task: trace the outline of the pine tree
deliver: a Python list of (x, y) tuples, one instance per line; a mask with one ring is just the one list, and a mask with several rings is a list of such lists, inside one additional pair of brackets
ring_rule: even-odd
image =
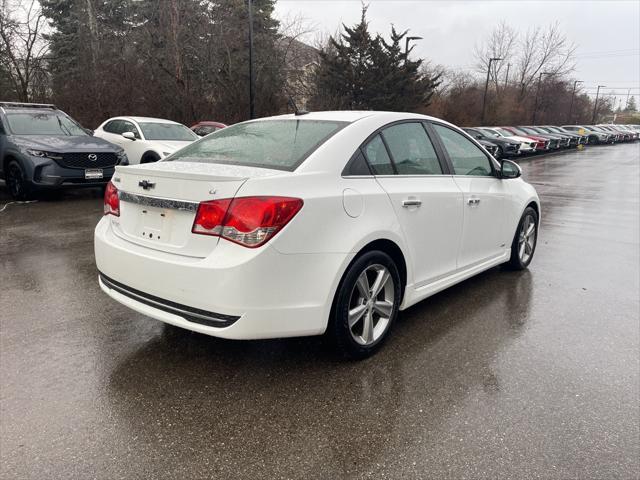
[(629, 99), (629, 100), (625, 109), (625, 112), (637, 112), (637, 108), (635, 96), (631, 96)]
[(428, 105), (433, 92), (439, 81), (439, 76), (431, 76), (421, 73), (422, 60), (411, 61), (408, 57), (408, 53), (401, 49), (408, 31), (399, 33), (392, 27), (389, 43), (379, 35), (371, 35), (366, 17), (367, 7), (363, 6), (360, 22), (352, 27), (343, 26), (344, 31), (337, 40), (331, 36), (328, 46), (320, 54), (320, 63), (316, 72), (316, 93), (310, 103), (315, 108), (392, 110), (397, 111), (412, 111)]

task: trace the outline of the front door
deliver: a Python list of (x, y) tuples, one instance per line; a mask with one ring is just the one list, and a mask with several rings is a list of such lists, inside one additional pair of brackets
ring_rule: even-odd
[(495, 176), (495, 169), (492, 161), (483, 150), (462, 134), (447, 126), (433, 123), (433, 129), (437, 133), (451, 164), (454, 174), (453, 179), (462, 191), (463, 195), (464, 214), (463, 227), (457, 258), (458, 269), (465, 269), (497, 257), (503, 254), (507, 246), (505, 241), (504, 206), (506, 192), (504, 182)]

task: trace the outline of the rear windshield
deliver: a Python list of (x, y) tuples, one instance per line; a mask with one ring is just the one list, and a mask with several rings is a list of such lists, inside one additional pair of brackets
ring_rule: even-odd
[(64, 115), (56, 112), (34, 112), (12, 113), (6, 112), (8, 126), (13, 134), (18, 135), (43, 135), (66, 136), (86, 136), (87, 134), (81, 127)]
[(179, 124), (175, 124), (151, 122), (139, 122), (140, 127), (146, 140), (167, 141), (192, 141), (198, 138), (198, 136), (185, 126)]
[(310, 154), (329, 138), (349, 123), (345, 122), (305, 120), (267, 120), (239, 124), (222, 129), (178, 151), (165, 161), (176, 161), (250, 166), (291, 171), (295, 170)]

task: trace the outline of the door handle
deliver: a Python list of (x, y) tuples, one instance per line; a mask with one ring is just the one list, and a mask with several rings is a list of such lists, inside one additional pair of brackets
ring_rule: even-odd
[(421, 200), (417, 199), (406, 199), (402, 201), (402, 206), (406, 208), (413, 206), (419, 206), (422, 204)]
[(469, 198), (467, 203), (471, 206), (475, 206), (479, 205), (480, 201), (480, 199), (478, 198)]

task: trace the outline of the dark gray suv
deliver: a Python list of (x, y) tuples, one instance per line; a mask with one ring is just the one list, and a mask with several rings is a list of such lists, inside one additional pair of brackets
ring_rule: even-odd
[(13, 198), (20, 200), (26, 199), (38, 190), (55, 188), (105, 185), (111, 178), (117, 165), (127, 165), (128, 161), (123, 149), (101, 138), (93, 137), (91, 131), (85, 129), (73, 119), (53, 105), (21, 103), (0, 102), (0, 178), (4, 178), (10, 194)]

